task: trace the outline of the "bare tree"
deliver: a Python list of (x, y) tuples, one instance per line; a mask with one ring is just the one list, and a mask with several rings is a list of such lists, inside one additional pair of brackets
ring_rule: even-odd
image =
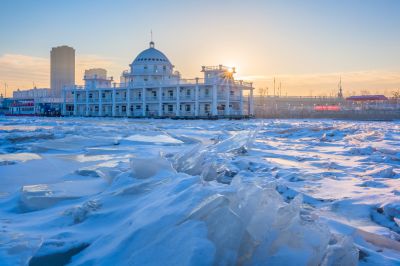
[(260, 96), (264, 97), (266, 95), (267, 89), (268, 88), (264, 88), (262, 87), (258, 89), (259, 93)]
[(370, 91), (368, 90), (362, 90), (361, 93), (361, 95), (370, 95)]
[(261, 97), (261, 103), (260, 101), (262, 111), (263, 113), (265, 112), (266, 100), (266, 96), (268, 93), (268, 87), (264, 88), (262, 87), (258, 89), (260, 97)]
[(400, 99), (400, 89), (397, 89), (397, 91), (393, 91), (392, 94), (395, 99)]

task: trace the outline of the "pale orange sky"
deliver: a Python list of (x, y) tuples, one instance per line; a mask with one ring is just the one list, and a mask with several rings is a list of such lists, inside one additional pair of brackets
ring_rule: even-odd
[[(242, 68), (238, 64), (236, 78), (253, 81), (255, 88), (268, 88), (268, 94), (273, 95), (273, 81), (275, 76), (276, 84), (276, 94), (278, 94), (279, 83), (281, 83), (282, 89), (281, 95), (297, 95), (328, 96), (337, 94), (337, 88), (340, 76), (342, 77), (342, 85), (346, 95), (350, 95), (368, 92), (372, 94), (385, 94), (390, 96), (392, 92), (400, 88), (400, 71), (385, 71), (381, 70), (373, 71), (358, 71), (338, 73), (323, 73), (290, 75), (278, 74), (274, 76), (262, 74), (261, 70), (257, 73), (251, 74), (251, 71)], [(7, 95), (11, 96), (12, 90), (32, 88), (34, 83), (37, 87), (49, 87), (49, 81), (50, 77), (49, 72), (50, 67), (49, 58), (14, 54), (5, 54), (0, 57), (0, 75), (2, 84), (0, 84), (0, 92), (4, 95), (4, 83), (7, 83), (8, 87)], [(78, 55), (76, 59), (76, 84), (82, 84), (83, 73), (85, 69), (98, 67), (107, 69), (110, 75), (118, 82), (120, 73), (129, 67), (118, 64), (116, 59), (103, 57), (95, 55)], [(197, 65), (189, 69), (178, 69), (185, 77), (190, 78), (201, 75), (200, 70), (201, 66)], [(229, 61), (225, 64), (232, 64)]]

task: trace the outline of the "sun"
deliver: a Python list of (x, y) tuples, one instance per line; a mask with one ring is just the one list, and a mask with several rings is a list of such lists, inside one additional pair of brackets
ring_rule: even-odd
[(235, 74), (237, 69), (236, 67), (230, 67), (233, 65), (229, 65), (231, 66), (227, 67), (226, 71), (230, 74)]

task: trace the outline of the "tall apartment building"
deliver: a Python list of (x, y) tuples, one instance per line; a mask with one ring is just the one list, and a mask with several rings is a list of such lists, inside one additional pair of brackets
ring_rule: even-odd
[(50, 84), (53, 97), (61, 97), (62, 92), (63, 88), (67, 86), (71, 86), (75, 85), (75, 49), (71, 47), (67, 46), (60, 46), (52, 48), (50, 55), (51, 59), (50, 66), (50, 76), (51, 80)]

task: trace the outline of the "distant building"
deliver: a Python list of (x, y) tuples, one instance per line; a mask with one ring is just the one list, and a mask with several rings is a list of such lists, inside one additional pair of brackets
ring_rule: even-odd
[(18, 90), (13, 92), (13, 97), (10, 104), (8, 106), (8, 112), (5, 114), (12, 115), (60, 115), (61, 107), (61, 97), (53, 97), (53, 91), (48, 88), (38, 88), (34, 87), (36, 88), (25, 90)]
[(111, 82), (113, 81), (112, 77), (110, 78), (107, 77), (107, 71), (104, 69), (100, 68), (97, 68), (93, 69), (85, 70), (84, 79), (86, 88), (104, 88), (111, 87)]
[(388, 101), (388, 99), (386, 96), (382, 95), (360, 95), (358, 96), (351, 96), (346, 98), (347, 101), (360, 102), (369, 102), (384, 101)]
[(52, 96), (51, 89), (45, 88), (38, 88), (34, 87), (36, 88), (25, 90), (19, 90), (19, 89), (13, 92), (13, 99), (19, 99), (17, 100), (24, 99), (35, 99), (51, 97)]
[(53, 97), (61, 97), (62, 89), (66, 86), (73, 86), (75, 83), (75, 51), (72, 47), (64, 46), (58, 46), (60, 47), (55, 47), (51, 49), (50, 55), (51, 59), (50, 60), (50, 69), (51, 67), (50, 76), (51, 80), (50, 85), (53, 95)]
[(174, 66), (162, 52), (154, 48), (154, 42), (150, 42), (150, 47), (139, 54), (130, 65), (130, 70), (123, 72), (120, 84), (112, 83), (113, 79), (107, 77), (105, 71), (97, 69), (85, 71), (85, 86), (73, 86), (64, 90), (62, 115), (87, 116), (142, 117), (183, 117), (187, 118), (204, 117), (241, 117), (254, 115), (253, 100), (253, 88), (252, 83), (234, 79), (235, 69), (223, 66), (202, 67), (204, 78), (182, 79), (178, 71), (174, 71)]
[(22, 99), (14, 100), (14, 98), (12, 102), (9, 106), (9, 112), (6, 114), (11, 115), (15, 115), (32, 116), (36, 114), (35, 104), (33, 99)]

